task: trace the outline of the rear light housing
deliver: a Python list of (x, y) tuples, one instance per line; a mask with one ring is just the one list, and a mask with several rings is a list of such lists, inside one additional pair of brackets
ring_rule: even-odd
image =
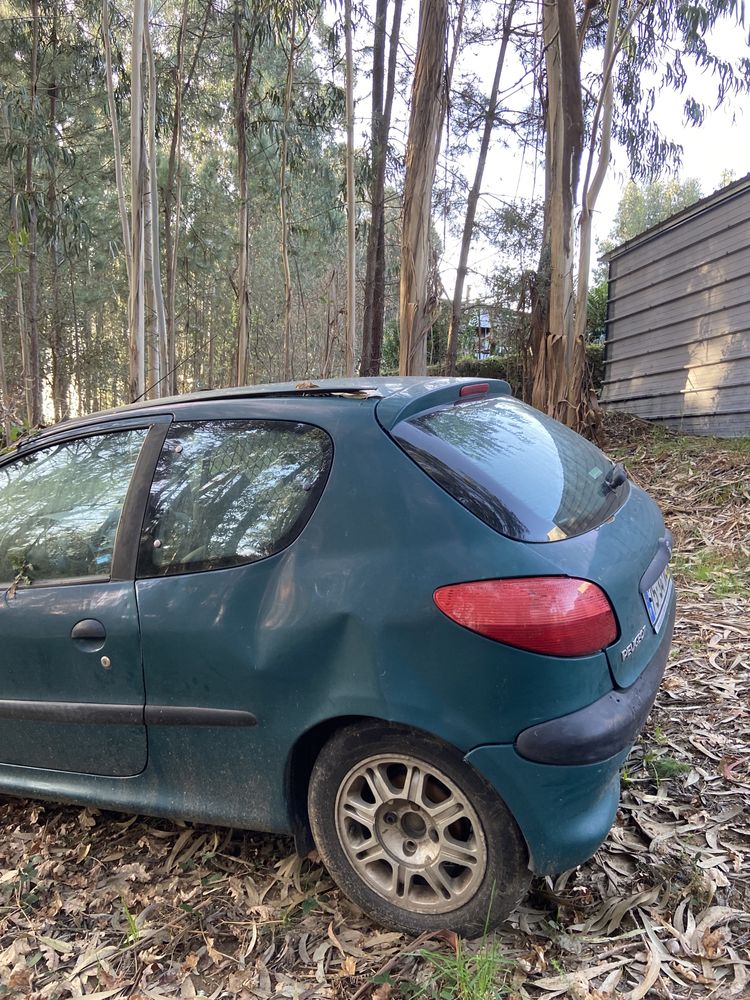
[(538, 577), (486, 580), (449, 585), (437, 589), (433, 595), (436, 606), (451, 620), (480, 635), (524, 650), (560, 657), (580, 657), (599, 652), (614, 642), (618, 634), (618, 626), (613, 609), (604, 591), (593, 582), (567, 577), (542, 576)]
[(460, 387), (459, 392), (459, 397), (470, 397), (483, 394), (489, 392), (489, 383), (474, 383)]

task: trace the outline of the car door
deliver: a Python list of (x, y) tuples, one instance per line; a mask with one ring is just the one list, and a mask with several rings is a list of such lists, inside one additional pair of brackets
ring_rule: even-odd
[[(328, 434), (318, 427), (291, 420), (176, 420), (171, 427), (154, 475), (139, 557), (137, 587), (147, 693), (146, 719), (149, 729), (150, 767), (179, 765), (182, 794), (200, 786), (200, 795), (229, 800), (221, 782), (237, 781), (228, 765), (231, 758), (252, 759), (268, 736), (268, 720), (285, 718), (274, 699), (286, 699), (287, 693), (276, 690), (282, 682), (270, 663), (286, 632), (285, 621), (307, 597), (294, 591), (295, 540), (308, 522), (321, 496), (331, 464), (333, 447)], [(211, 783), (200, 780), (210, 761)], [(184, 812), (190, 814), (190, 801), (185, 801)]]
[(44, 444), (0, 465), (0, 764), (117, 776), (138, 774), (146, 766), (147, 746), (143, 715), (144, 689), (134, 577), (134, 560), (147, 489), (167, 424), (148, 426), (108, 426)]

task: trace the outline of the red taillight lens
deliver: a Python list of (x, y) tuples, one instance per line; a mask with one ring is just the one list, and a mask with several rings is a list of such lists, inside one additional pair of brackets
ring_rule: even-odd
[(474, 383), (476, 384), (464, 385), (459, 390), (459, 396), (464, 397), (477, 395), (485, 393), (489, 391), (489, 383)]
[(588, 581), (565, 577), (534, 577), (471, 582), (445, 586), (435, 591), (434, 600), (439, 609), (455, 622), (486, 637), (526, 650), (556, 656), (585, 656), (603, 649), (616, 640), (618, 631), (615, 616), (607, 597), (597, 585)]

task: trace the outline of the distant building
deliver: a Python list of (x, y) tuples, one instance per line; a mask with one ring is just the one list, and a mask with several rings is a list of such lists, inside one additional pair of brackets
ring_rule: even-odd
[(488, 357), (495, 353), (496, 348), (491, 321), (488, 313), (479, 310), (473, 314), (473, 323), (476, 347), (475, 352), (475, 356), (480, 359)]
[(602, 402), (609, 409), (624, 410), (688, 433), (733, 436), (750, 435), (750, 174), (684, 210), (607, 254), (609, 281)]

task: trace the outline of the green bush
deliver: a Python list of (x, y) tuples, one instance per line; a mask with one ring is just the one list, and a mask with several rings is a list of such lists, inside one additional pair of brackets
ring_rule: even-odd
[(587, 344), (586, 351), (586, 356), (588, 372), (591, 384), (598, 396), (602, 387), (602, 383), (605, 376), (604, 357), (604, 343), (599, 342)]
[[(509, 353), (502, 355), (495, 355), (482, 359), (465, 356), (457, 359), (456, 374), (462, 377), (495, 378), (506, 380), (510, 385), (514, 395), (521, 398), (523, 394), (523, 370), (522, 359), (517, 353)], [(586, 349), (587, 366), (590, 383), (598, 395), (604, 376), (604, 345), (600, 343), (589, 343)], [(445, 368), (441, 364), (428, 367), (428, 375), (445, 375)]]
[[(506, 380), (510, 385), (514, 395), (520, 396), (522, 391), (522, 363), (520, 358), (517, 354), (493, 355), (483, 359), (478, 359), (468, 356), (461, 357), (457, 360), (456, 369), (456, 374), (461, 377), (497, 378)], [(438, 365), (429, 367), (428, 373), (434, 375), (445, 375), (445, 366)]]

